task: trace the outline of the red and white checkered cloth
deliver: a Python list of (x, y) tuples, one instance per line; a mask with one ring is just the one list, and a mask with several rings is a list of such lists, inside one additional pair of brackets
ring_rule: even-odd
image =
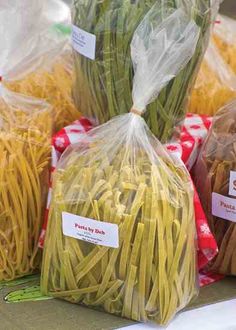
[[(180, 138), (173, 141), (166, 145), (168, 151), (180, 157), (184, 162), (189, 171), (190, 171), (196, 161), (198, 153), (202, 143), (206, 137), (212, 121), (210, 117), (190, 114), (187, 114), (181, 134)], [(214, 257), (218, 252), (216, 242), (210, 230), (197, 193), (195, 190), (194, 202), (196, 221), (198, 244), (198, 263), (199, 269), (203, 269)], [(83, 135), (92, 128), (91, 122), (85, 118), (81, 118), (80, 120), (76, 121), (71, 125), (64, 128), (55, 135), (52, 140), (52, 163), (51, 174), (55, 171), (59, 159), (67, 147), (72, 144), (78, 143)], [(39, 242), (39, 246), (43, 249), (48, 218), (48, 214), (51, 200), (52, 186), (52, 182), (50, 182), (50, 187), (48, 196), (47, 207), (45, 214), (45, 218)], [(217, 278), (212, 278), (207, 274), (201, 274), (200, 279), (200, 285), (205, 285), (215, 281)]]

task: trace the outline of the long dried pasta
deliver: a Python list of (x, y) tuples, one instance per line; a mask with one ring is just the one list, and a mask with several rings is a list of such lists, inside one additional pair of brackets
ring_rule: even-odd
[(219, 52), (213, 43), (211, 43), (205, 57), (200, 69), (195, 85), (190, 98), (189, 111), (193, 113), (204, 114), (209, 116), (213, 116), (221, 107), (225, 105), (230, 101), (236, 98), (236, 76), (228, 65), (221, 56)]
[[(66, 169), (57, 170), (46, 241), (41, 284), (43, 293), (68, 300), (72, 302), (94, 307), (101, 307), (108, 312), (139, 321), (145, 321), (150, 320), (164, 324), (196, 294), (195, 280), (196, 276), (196, 270), (194, 236), (195, 233), (192, 194), (190, 194), (186, 185), (187, 176), (184, 170), (160, 159), (159, 164), (154, 164), (148, 160), (145, 152), (140, 151), (135, 155), (136, 163), (132, 165), (132, 155), (124, 147), (117, 151), (117, 156), (111, 162), (105, 154), (100, 156), (94, 165), (91, 160), (94, 156), (93, 151), (87, 155), (71, 154)], [(118, 249), (99, 246), (64, 236), (62, 230), (62, 211), (90, 218), (117, 224), (119, 226), (120, 238)], [(103, 156), (107, 160), (104, 166)]]
[[(11, 280), (24, 275), (32, 273), (39, 268), (40, 260), (38, 250), (38, 241), (46, 199), (48, 186), (48, 175), (50, 156), (50, 138), (52, 126), (51, 109), (48, 104), (42, 101), (28, 99), (27, 104), (25, 98), (15, 94), (11, 94), (7, 93), (6, 99), (0, 98), (0, 152), (1, 156), (0, 163), (0, 280)], [(9, 94), (13, 104), (9, 103)], [(13, 105), (14, 102), (17, 106)]]
[[(181, 69), (189, 59), (197, 41), (199, 30), (195, 23), (188, 18), (181, 9), (171, 12), (154, 28), (147, 15), (136, 31), (131, 44), (131, 54), (134, 65), (133, 102), (131, 113), (115, 117), (107, 123), (90, 131), (81, 143), (73, 146), (63, 154), (54, 179), (53, 195), (45, 243), (41, 283), (42, 291), (47, 294), (73, 302), (101, 309), (113, 314), (139, 321), (153, 321), (157, 323), (165, 324), (197, 294), (196, 281), (196, 264), (195, 231), (193, 204), (193, 189), (189, 175), (180, 160), (170, 158), (161, 144), (151, 133), (142, 115), (147, 106), (160, 91)], [(85, 224), (91, 218), (96, 231), (98, 224), (104, 228), (104, 222), (118, 230), (118, 240), (114, 240), (113, 230), (109, 236), (111, 241), (105, 243), (100, 237), (96, 243), (88, 237), (86, 228), (83, 238), (69, 234), (63, 230), (68, 224), (64, 212), (85, 217)], [(160, 18), (154, 6), (149, 15)], [(80, 227), (73, 224), (69, 229)], [(97, 233), (105, 234), (102, 229)]]
[(69, 124), (78, 119), (80, 115), (73, 102), (72, 95), (72, 71), (68, 69), (62, 59), (59, 59), (52, 67), (51, 69), (39, 69), (23, 78), (22, 80), (9, 82), (6, 84), (8, 88), (15, 92), (21, 93), (25, 95), (36, 97), (40, 99), (44, 99), (53, 106), (54, 129), (57, 131)]
[(236, 170), (236, 134), (236, 103), (233, 102), (221, 110), (215, 117), (211, 131), (198, 160), (195, 172), (195, 182), (212, 231), (215, 236), (219, 249), (219, 253), (211, 265), (211, 270), (219, 273), (231, 275), (236, 275), (236, 226), (235, 222), (236, 218), (235, 213), (235, 181), (232, 176)]

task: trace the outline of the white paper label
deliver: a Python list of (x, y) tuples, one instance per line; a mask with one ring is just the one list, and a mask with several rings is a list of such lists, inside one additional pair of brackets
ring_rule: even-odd
[(230, 175), (229, 190), (229, 195), (234, 196), (236, 196), (236, 172), (234, 171), (230, 171)]
[(72, 31), (72, 45), (75, 50), (82, 55), (88, 58), (93, 60), (95, 59), (96, 45), (96, 36), (81, 29), (74, 25), (73, 24)]
[(119, 236), (118, 225), (110, 223), (98, 221), (87, 218), (64, 212), (62, 214), (62, 227), (64, 235), (98, 245), (100, 245), (115, 248), (119, 248)]
[(224, 196), (216, 193), (212, 193), (212, 214), (220, 218), (234, 222), (236, 222), (236, 199), (227, 197)]

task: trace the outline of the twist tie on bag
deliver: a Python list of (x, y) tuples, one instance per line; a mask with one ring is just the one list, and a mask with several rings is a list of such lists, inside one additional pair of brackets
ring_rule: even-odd
[(130, 111), (130, 113), (132, 113), (139, 116), (142, 116), (143, 111), (141, 111), (137, 109), (132, 107)]

